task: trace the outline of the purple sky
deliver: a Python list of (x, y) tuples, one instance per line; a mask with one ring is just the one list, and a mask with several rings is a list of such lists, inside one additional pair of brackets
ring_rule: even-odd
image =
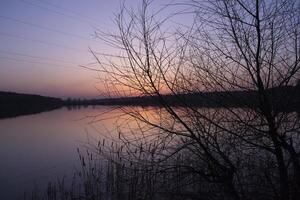
[[(96, 73), (77, 66), (89, 63), (95, 62), (88, 48), (104, 53), (110, 50), (102, 41), (92, 39), (92, 35), (96, 28), (105, 31), (112, 31), (116, 28), (113, 23), (114, 13), (118, 12), (120, 0), (0, 0), (0, 6), (0, 91), (12, 91), (26, 93), (32, 93), (66, 98), (67, 97), (96, 97), (100, 95), (96, 88), (101, 90), (101, 86), (98, 82)], [(139, 0), (128, 0), (127, 2), (135, 6), (142, 1)], [(156, 1), (157, 7), (169, 1)]]

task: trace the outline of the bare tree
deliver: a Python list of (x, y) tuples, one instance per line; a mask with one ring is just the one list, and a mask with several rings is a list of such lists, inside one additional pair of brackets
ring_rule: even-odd
[(299, 78), (299, 21), (299, 4), (295, 1), (257, 1), (218, 1), (202, 4), (195, 2), (191, 3), (195, 6), (199, 7), (198, 12), (199, 23), (195, 32), (197, 36), (189, 39), (192, 43), (192, 49), (200, 59), (196, 59), (195, 67), (198, 73), (205, 74), (203, 83), (210, 82), (210, 89), (219, 90), (254, 90), (257, 94), (258, 107), (252, 115), (255, 115), (261, 119), (261, 124), (246, 123), (248, 129), (260, 137), (266, 138), (271, 143), (267, 146), (263, 144), (263, 148), (268, 147), (266, 150), (274, 154), (276, 158), (280, 183), (280, 195), (281, 199), (289, 199), (291, 185), (289, 178), (288, 164), (286, 160), (291, 160), (294, 170), (295, 184), (299, 186), (299, 157), (297, 148), (298, 144), (294, 139), (298, 137), (299, 131), (299, 123), (294, 115), (282, 112), (278, 112), (279, 106), (287, 107), (287, 104), (292, 104), (295, 95), (295, 91), (288, 94), (281, 93), (281, 96), (276, 96), (274, 88), (290, 85), (295, 85), (296, 79)]
[[(115, 21), (118, 28), (118, 34), (95, 33), (101, 38), (117, 49), (117, 55), (99, 55), (92, 51), (100, 66), (99, 72), (109, 88), (123, 96), (135, 94), (148, 97), (160, 104), (160, 108), (123, 107), (123, 110), (137, 121), (135, 128), (128, 132), (120, 130), (120, 138), (127, 149), (126, 154), (128, 161), (135, 161), (144, 165), (158, 166), (161, 171), (177, 168), (184, 169), (185, 174), (192, 174), (197, 177), (198, 191), (204, 199), (221, 198), (222, 193), (229, 199), (296, 199), (300, 190), (299, 135), (299, 118), (293, 110), (297, 107), (299, 88), (295, 86), (299, 78), (300, 58), (300, 7), (296, 0), (257, 0), (253, 1), (235, 0), (189, 1), (182, 3), (175, 3), (156, 12), (150, 13), (151, 1), (143, 0), (140, 9), (136, 11), (123, 6)], [(190, 26), (180, 25), (175, 29), (165, 26), (174, 15), (160, 18), (160, 13), (170, 6), (179, 6), (184, 11), (177, 14), (194, 12), (195, 16)], [(182, 155), (181, 162), (170, 166), (167, 161), (177, 158)], [(197, 107), (195, 101), (200, 101)]]

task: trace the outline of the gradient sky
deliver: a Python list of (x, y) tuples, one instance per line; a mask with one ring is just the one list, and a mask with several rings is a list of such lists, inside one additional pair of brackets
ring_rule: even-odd
[[(10, 91), (26, 93), (32, 93), (66, 98), (67, 97), (97, 97), (101, 96), (96, 88), (101, 90), (101, 86), (98, 82), (96, 73), (77, 66), (95, 62), (88, 50), (89, 47), (98, 52), (106, 53), (109, 49), (102, 41), (93, 39), (92, 35), (96, 28), (105, 31), (113, 31), (115, 27), (113, 23), (114, 13), (118, 13), (120, 2), (119, 0), (0, 0), (0, 91)], [(131, 0), (126, 2), (136, 6), (141, 0)], [(156, 1), (157, 7), (168, 1)]]

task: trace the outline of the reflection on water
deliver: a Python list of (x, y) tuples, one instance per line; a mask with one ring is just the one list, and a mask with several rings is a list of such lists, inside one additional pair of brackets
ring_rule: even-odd
[[(1, 162), (0, 169), (0, 189), (1, 199), (19, 199), (22, 195), (24, 190), (31, 190), (34, 184), (42, 188), (50, 181), (55, 180), (63, 175), (68, 175), (71, 169), (75, 168), (77, 163), (78, 157), (76, 150), (78, 146), (86, 144), (87, 141), (99, 137), (100, 132), (107, 132), (102, 130), (112, 130), (114, 127), (115, 116), (120, 116), (120, 111), (111, 107), (103, 107), (99, 106), (93, 108), (91, 107), (79, 109), (71, 109), (64, 108), (48, 112), (8, 119), (0, 120), (0, 158)], [(89, 122), (101, 119), (101, 122), (93, 123)], [(95, 118), (91, 116), (102, 115)]]
[[(93, 143), (104, 138), (119, 140), (119, 131), (124, 134), (138, 128), (150, 131), (155, 131), (146, 127), (137, 127), (133, 120), (126, 114), (116, 107), (98, 106), (94, 107), (78, 107), (66, 108), (38, 114), (0, 120), (0, 157), (1, 161), (0, 170), (0, 195), (1, 199), (21, 199), (24, 191), (31, 191), (36, 184), (41, 190), (44, 189), (49, 181), (55, 181), (65, 175), (70, 177), (73, 169), (77, 168), (78, 160), (77, 147), (84, 146), (88, 143)], [(175, 127), (174, 120), (167, 115), (158, 107), (154, 108), (149, 107), (145, 108), (135, 107), (135, 109), (127, 109), (123, 107), (126, 111), (142, 120), (155, 123), (160, 122), (163, 127), (175, 128), (180, 131), (180, 127)], [(187, 123), (192, 116), (185, 116), (185, 108), (176, 108), (177, 111)], [(217, 117), (211, 114), (215, 110), (207, 109), (201, 109), (202, 115), (204, 111), (206, 116)], [(143, 136), (148, 140), (159, 138), (160, 131), (155, 130), (159, 134), (147, 137)], [(226, 113), (221, 110), (216, 113), (221, 120)], [(132, 136), (131, 140), (136, 140), (135, 135), (129, 135), (127, 139)]]

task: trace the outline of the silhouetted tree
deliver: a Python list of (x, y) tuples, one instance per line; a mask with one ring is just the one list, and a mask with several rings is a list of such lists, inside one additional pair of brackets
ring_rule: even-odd
[[(192, 174), (196, 177), (198, 186), (197, 191), (205, 199), (297, 199), (300, 191), (299, 136), (299, 120), (295, 112), (282, 112), (298, 99), (296, 85), (299, 78), (300, 46), (300, 16), (299, 3), (295, 0), (255, 0), (251, 1), (237, 0), (190, 1), (172, 5), (183, 7), (184, 11), (193, 12), (195, 17), (191, 27), (180, 25), (176, 32), (172, 32), (164, 25), (173, 15), (160, 20), (156, 18), (164, 9), (152, 14), (149, 10), (152, 1), (143, 0), (141, 8), (136, 11), (123, 6), (115, 21), (118, 27), (118, 34), (108, 34), (98, 33), (99, 37), (118, 49), (119, 54), (100, 57), (91, 51), (101, 66), (100, 70), (109, 89), (114, 91), (113, 95), (122, 96), (136, 94), (149, 96), (160, 103), (161, 108), (122, 108), (125, 112), (137, 120), (137, 125), (128, 132), (120, 130), (120, 138), (127, 149), (127, 159), (145, 165), (160, 166), (162, 171), (167, 172), (175, 168), (185, 169), (184, 175)], [(188, 99), (182, 99), (180, 94), (194, 94), (209, 91), (219, 91), (220, 100), (206, 96), (207, 100), (223, 106), (222, 108), (208, 109), (190, 106)], [(233, 96), (236, 101), (245, 106), (238, 108), (224, 105), (219, 101), (224, 97), (228, 98), (229, 91), (253, 92), (252, 99), (247, 96)], [(175, 96), (180, 105), (175, 107), (168, 102), (163, 94), (168, 94)], [(170, 166), (166, 161), (179, 158), (183, 161)], [(283, 92), (277, 92), (276, 88), (286, 88), (290, 88)], [(144, 156), (137, 156), (137, 149), (142, 152)], [(188, 179), (185, 184), (193, 185)]]

